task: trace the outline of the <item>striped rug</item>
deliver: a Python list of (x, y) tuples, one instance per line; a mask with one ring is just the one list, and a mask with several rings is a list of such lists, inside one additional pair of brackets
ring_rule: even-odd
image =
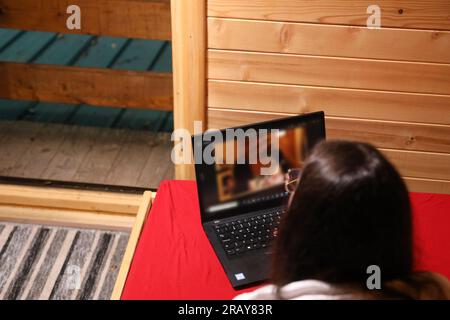
[(7, 223), (0, 223), (0, 299), (14, 300), (19, 299), (47, 300), (88, 299), (109, 299), (113, 288), (128, 239), (129, 233), (105, 231)]

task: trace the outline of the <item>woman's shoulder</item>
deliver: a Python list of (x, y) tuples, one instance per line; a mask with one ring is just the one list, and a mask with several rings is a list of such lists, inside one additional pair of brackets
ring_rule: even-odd
[(311, 300), (312, 299), (347, 299), (351, 297), (339, 288), (325, 282), (316, 280), (303, 280), (290, 283), (280, 288), (274, 285), (266, 285), (251, 292), (240, 294), (233, 299), (238, 300), (256, 300), (297, 299)]
[(272, 285), (266, 285), (262, 287), (261, 287), (250, 292), (243, 293), (238, 295), (233, 299), (235, 300), (271, 300), (276, 299), (276, 290), (277, 290), (276, 286)]
[(335, 285), (316, 280), (303, 280), (290, 283), (280, 288), (274, 285), (267, 285), (250, 292), (241, 294), (235, 297), (236, 300), (264, 300), (287, 299), (302, 299), (300, 300), (320, 299), (396, 299), (400, 298), (425, 300), (434, 299), (445, 299), (450, 300), (450, 281), (444, 276), (437, 273), (429, 272), (417, 272), (405, 279), (389, 281), (383, 284), (380, 291), (365, 290), (360, 287), (349, 285)]

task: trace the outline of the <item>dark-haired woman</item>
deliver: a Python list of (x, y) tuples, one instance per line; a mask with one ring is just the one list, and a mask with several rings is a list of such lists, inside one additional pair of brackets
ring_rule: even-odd
[[(287, 214), (283, 219), (274, 248), (271, 280), (272, 284), (258, 289), (253, 292), (240, 295), (235, 299), (450, 299), (450, 283), (445, 277), (437, 274), (413, 271), (413, 249), (411, 209), (407, 189), (402, 179), (396, 170), (378, 150), (368, 144), (344, 141), (328, 141), (317, 145), (306, 161), (298, 177), (287, 179), (287, 187), (294, 191)], [(368, 285), (368, 277), (379, 277), (378, 289)]]

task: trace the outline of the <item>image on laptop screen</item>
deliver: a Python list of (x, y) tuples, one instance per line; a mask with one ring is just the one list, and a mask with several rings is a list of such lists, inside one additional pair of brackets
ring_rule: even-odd
[[(237, 140), (233, 140), (222, 143), (216, 145), (216, 160), (215, 169), (217, 196), (219, 203), (236, 200), (246, 197), (250, 197), (262, 191), (284, 185), (284, 178), (289, 168), (301, 168), (308, 143), (305, 132), (305, 128), (300, 127), (287, 130), (279, 130), (275, 133), (269, 133), (256, 139), (258, 153), (263, 154), (265, 158), (255, 157), (255, 161), (250, 161), (250, 142), (247, 138), (240, 148)], [(231, 161), (224, 161), (227, 155), (234, 157), (234, 163), (228, 163)], [(274, 146), (271, 142), (273, 138), (278, 139), (278, 143)], [(263, 174), (262, 168), (267, 168), (267, 173)], [(278, 137), (270, 137), (274, 134)], [(227, 149), (232, 151), (227, 153)]]
[[(315, 144), (325, 138), (323, 116), (318, 115), (303, 120), (281, 122), (269, 127), (262, 127), (265, 133), (261, 135), (261, 126), (256, 127), (257, 139), (229, 138), (226, 134), (226, 130), (222, 130), (223, 141), (202, 141), (203, 150), (214, 142), (214, 164), (197, 164), (196, 168), (200, 202), (203, 214), (209, 219), (216, 219), (225, 217), (229, 214), (233, 214), (249, 210), (264, 209), (275, 204), (281, 205), (286, 200), (288, 195), (284, 186), (285, 176), (289, 169), (301, 168), (307, 155)], [(254, 129), (248, 127), (244, 130)]]

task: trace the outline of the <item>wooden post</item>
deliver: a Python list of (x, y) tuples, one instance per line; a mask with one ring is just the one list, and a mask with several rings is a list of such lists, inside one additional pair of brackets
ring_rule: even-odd
[[(207, 128), (206, 121), (206, 0), (171, 0), (173, 59), (174, 112), (174, 129), (186, 129), (193, 133), (194, 125), (194, 121), (203, 121), (203, 129)], [(175, 175), (177, 179), (195, 179), (194, 169), (193, 165), (177, 165), (175, 171)], [(191, 152), (190, 148), (182, 152)]]

